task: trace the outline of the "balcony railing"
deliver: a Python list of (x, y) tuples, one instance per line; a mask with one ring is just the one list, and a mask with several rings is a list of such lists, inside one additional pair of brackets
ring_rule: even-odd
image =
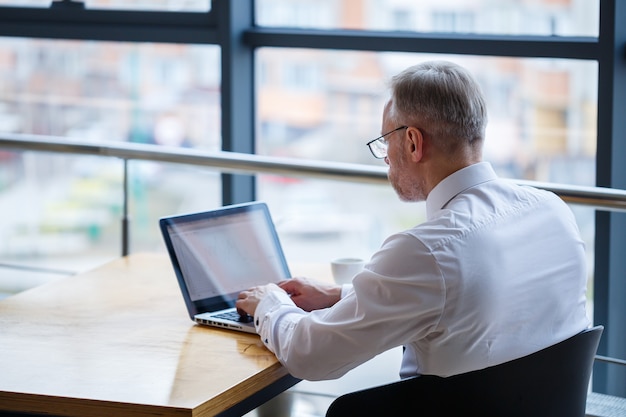
[[(0, 149), (19, 151), (51, 152), (68, 154), (100, 156), (118, 158), (124, 161), (124, 183), (122, 231), (122, 255), (128, 254), (129, 231), (128, 224), (128, 193), (127, 162), (131, 160), (152, 161), (201, 166), (227, 173), (268, 174), (382, 184), (387, 182), (387, 167), (312, 160), (273, 157), (230, 152), (210, 151), (121, 142), (102, 143), (90, 143), (77, 141), (62, 137), (16, 134), (0, 134)], [(511, 180), (517, 183), (551, 191), (558, 195), (568, 203), (590, 206), (600, 210), (626, 211), (626, 190), (597, 187), (579, 186), (520, 180)]]
[[(89, 143), (76, 141), (61, 137), (14, 134), (0, 134), (0, 149), (23, 151), (54, 152), (59, 153), (113, 157), (126, 161), (139, 160), (203, 166), (227, 173), (268, 174), (380, 184), (387, 183), (387, 167), (312, 160), (274, 157), (230, 152), (209, 151), (120, 142), (102, 143)], [(581, 186), (522, 180), (511, 180), (517, 183), (551, 191), (558, 195), (566, 202), (594, 207), (601, 210), (626, 211), (626, 190), (599, 187)]]
[[(387, 183), (387, 168), (368, 165), (274, 157), (230, 152), (210, 151), (121, 142), (94, 143), (82, 142), (62, 137), (0, 133), (0, 149), (19, 151), (51, 152), (69, 154), (98, 156), (118, 158), (124, 160), (124, 171), (123, 182), (122, 255), (129, 254), (128, 189), (127, 164), (129, 160), (142, 160), (201, 166), (227, 173), (268, 174), (382, 184)], [(626, 190), (518, 180), (511, 180), (517, 183), (552, 191), (568, 203), (590, 206), (601, 210), (626, 211)]]

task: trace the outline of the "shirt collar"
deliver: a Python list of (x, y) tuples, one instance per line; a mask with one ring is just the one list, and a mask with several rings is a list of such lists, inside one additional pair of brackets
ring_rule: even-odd
[(480, 162), (461, 169), (457, 171), (445, 178), (432, 189), (428, 196), (426, 201), (427, 219), (431, 219), (434, 214), (445, 207), (445, 205), (457, 195), (470, 188), (482, 183), (493, 180), (498, 178), (491, 165), (487, 162)]

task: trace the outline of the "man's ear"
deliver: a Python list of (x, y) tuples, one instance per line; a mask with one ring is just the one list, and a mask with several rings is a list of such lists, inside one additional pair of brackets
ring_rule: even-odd
[(415, 162), (419, 162), (423, 159), (424, 155), (424, 137), (422, 132), (420, 129), (413, 127), (408, 127), (407, 130), (408, 142), (407, 140), (408, 151), (412, 161)]

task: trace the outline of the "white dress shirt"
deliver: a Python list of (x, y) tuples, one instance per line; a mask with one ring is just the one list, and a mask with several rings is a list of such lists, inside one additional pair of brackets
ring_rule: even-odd
[(534, 352), (572, 336), (590, 325), (585, 309), (587, 273), (583, 243), (573, 216), (567, 205), (554, 194), (529, 187), (522, 187), (498, 178), (489, 163), (478, 163), (448, 176), (432, 190), (426, 201), (427, 220), (411, 229), (390, 236), (362, 271), (354, 277), (352, 286), (344, 286), (341, 300), (332, 307), (308, 313), (298, 308), (285, 293), (274, 291), (260, 302), (255, 314), (256, 329), (265, 344), (294, 377), (311, 380), (337, 378), (380, 353), (401, 345), (405, 346), (400, 373), (401, 377), (425, 374), (448, 376), (496, 365)]

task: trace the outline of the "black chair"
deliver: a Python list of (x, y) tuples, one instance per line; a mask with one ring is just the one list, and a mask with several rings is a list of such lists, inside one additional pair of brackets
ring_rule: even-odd
[(598, 344), (604, 327), (597, 326), (586, 330), (564, 341), (530, 355), (492, 367), (444, 378), (430, 375), (424, 375), (381, 386), (345, 394), (334, 400), (326, 413), (326, 417), (369, 416), (430, 416), (533, 417), (584, 417), (589, 380)]

